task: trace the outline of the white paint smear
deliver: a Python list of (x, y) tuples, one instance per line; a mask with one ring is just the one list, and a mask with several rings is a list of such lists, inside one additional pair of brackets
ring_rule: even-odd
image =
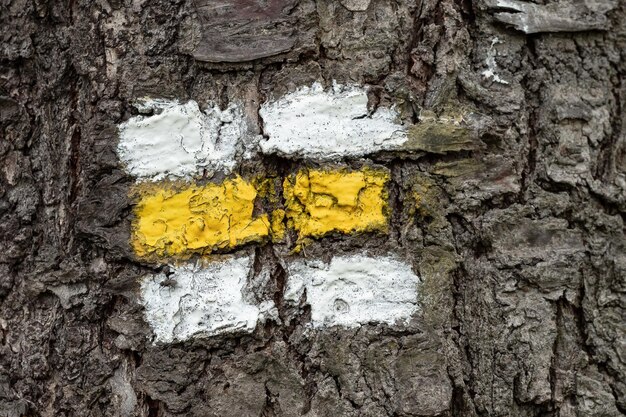
[(229, 171), (236, 165), (236, 155), (243, 152), (243, 139), (247, 134), (247, 127), (241, 106), (233, 104), (223, 111), (217, 106), (209, 107), (206, 111), (202, 112), (195, 101), (190, 101), (185, 104), (161, 99), (145, 99), (137, 103), (137, 108), (143, 113), (153, 110), (155, 114), (147, 116), (141, 115), (132, 118), (119, 126), (120, 139), (118, 147), (119, 157), (131, 174), (141, 179), (158, 180), (169, 177), (187, 178), (203, 173), (203, 169)]
[(361, 87), (336, 85), (329, 91), (325, 91), (318, 82), (311, 87), (303, 87), (292, 93), (286, 95), (276, 101), (264, 103), (259, 111), (264, 123), (264, 130), (269, 139), (260, 143), (261, 150), (265, 153), (303, 157), (321, 160), (332, 160), (347, 157), (361, 156), (379, 151), (397, 148), (407, 140), (405, 127), (398, 122), (398, 115), (395, 109), (380, 107), (372, 114), (368, 116), (367, 101), (367, 90)]
[(498, 68), (495, 58), (496, 58), (497, 52), (494, 46), (498, 43), (502, 43), (498, 37), (493, 38), (489, 49), (487, 53), (487, 57), (485, 62), (488, 68), (482, 72), (483, 77), (491, 79), (495, 82), (506, 85), (510, 83), (509, 82), (499, 77), (499, 76), (496, 72)]
[(223, 260), (204, 264), (192, 264), (170, 267), (173, 272), (169, 277), (164, 274), (153, 275), (144, 277), (141, 284), (141, 299), (144, 306), (146, 319), (154, 331), (156, 342), (169, 342), (185, 340), (195, 335), (211, 336), (223, 333), (240, 332), (252, 332), (259, 321), (275, 314), (275, 307), (272, 301), (264, 301), (258, 306), (248, 301), (246, 295), (246, 287), (247, 279), (252, 267), (251, 257), (227, 257)]
[(288, 267), (288, 279), (284, 297), (286, 301), (298, 303), (306, 290), (306, 301), (311, 307), (311, 325), (315, 328), (334, 326), (356, 327), (368, 323), (406, 323), (417, 309), (417, 292), (419, 277), (412, 271), (411, 266), (392, 257), (370, 257), (362, 255), (334, 257), (330, 263), (298, 261), (291, 263)]

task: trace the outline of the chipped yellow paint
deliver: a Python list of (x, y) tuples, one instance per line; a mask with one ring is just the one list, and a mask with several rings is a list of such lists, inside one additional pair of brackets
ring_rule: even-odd
[(139, 190), (140, 198), (135, 210), (135, 221), (133, 227), (132, 245), (137, 255), (144, 257), (173, 257), (184, 258), (194, 254), (206, 254), (218, 249), (229, 249), (250, 242), (258, 242), (264, 240), (270, 233), (270, 223), (267, 214), (253, 215), (254, 207), (257, 191), (251, 183), (238, 177), (227, 180), (220, 184), (196, 185), (188, 185), (183, 188), (171, 183), (162, 184)]
[(298, 231), (299, 240), (309, 237), (320, 237), (330, 232), (336, 231), (345, 233), (371, 231), (387, 231), (387, 194), (385, 187), (390, 175), (385, 171), (366, 168), (359, 171), (337, 170), (303, 170), (285, 179), (283, 186), (289, 225)]
[(263, 199), (272, 206), (276, 206), (280, 203), (282, 198), (280, 194), (280, 186), (281, 178), (277, 177), (261, 178), (263, 177), (257, 177), (253, 179), (252, 183), (257, 191), (257, 198)]
[(281, 241), (285, 238), (286, 228), (284, 221), (285, 215), (285, 211), (281, 209), (277, 209), (272, 212), (271, 217), (271, 225), (270, 229), (272, 242), (276, 243)]

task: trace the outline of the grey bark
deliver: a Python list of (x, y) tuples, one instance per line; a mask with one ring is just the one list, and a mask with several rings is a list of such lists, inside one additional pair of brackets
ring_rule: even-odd
[[(626, 4), (622, 2), (470, 2), (462, 0), (370, 0), (169, 1), (113, 0), (83, 1), (3, 0), (0, 6), (0, 376), (0, 416), (562, 416), (617, 416), (626, 414), (625, 292), (626, 288)], [(133, 181), (121, 168), (116, 155), (117, 125), (137, 113), (132, 100), (148, 95), (226, 104), (236, 98), (245, 100), (250, 117), (255, 118), (259, 102), (317, 80), (373, 85), (372, 103), (399, 103), (404, 118), (417, 126), (424, 114), (470, 114), (471, 145), (428, 135), (419, 154), (370, 156), (369, 161), (391, 168), (392, 230), (390, 236), (333, 236), (306, 249), (312, 256), (364, 245), (383, 251), (390, 247), (407, 253), (423, 280), (421, 313), (405, 329), (372, 324), (356, 330), (305, 331), (306, 312), (280, 308), (282, 327), (270, 322), (250, 335), (225, 336), (154, 347), (137, 298), (137, 278), (159, 268), (135, 259), (128, 244), (132, 203), (127, 193)], [(279, 295), (285, 280), (274, 247), (252, 247), (259, 262), (271, 270), (270, 290)], [(276, 174), (297, 169), (303, 162), (267, 157), (243, 167), (242, 172)], [(422, 194), (427, 215), (413, 212), (404, 200), (414, 191)]]

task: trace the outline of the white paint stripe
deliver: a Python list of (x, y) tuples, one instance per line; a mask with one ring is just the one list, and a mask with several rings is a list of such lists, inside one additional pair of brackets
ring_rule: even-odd
[(201, 112), (196, 101), (190, 101), (185, 104), (161, 99), (146, 99), (137, 103), (138, 109), (143, 113), (153, 110), (156, 114), (149, 116), (135, 116), (119, 126), (120, 138), (118, 149), (119, 157), (131, 174), (142, 179), (159, 180), (168, 177), (188, 178), (202, 173), (203, 169), (229, 171), (236, 165), (236, 155), (244, 152), (244, 138), (248, 131), (241, 106), (233, 104), (223, 111), (217, 106), (209, 107), (205, 112)]
[(141, 299), (145, 309), (145, 317), (155, 333), (155, 342), (165, 342), (182, 341), (194, 336), (210, 336), (224, 333), (239, 332), (252, 332), (259, 321), (275, 314), (275, 308), (272, 301), (264, 301), (258, 306), (252, 304), (246, 287), (247, 279), (252, 267), (251, 257), (234, 257), (226, 256), (221, 260), (212, 262), (205, 265), (197, 264), (170, 267), (173, 273), (169, 278), (163, 274), (153, 275), (144, 277), (141, 284)]
[(232, 104), (224, 110), (212, 105), (202, 112), (195, 101), (184, 103), (162, 99), (142, 99), (135, 103), (142, 114), (131, 118), (119, 126), (120, 139), (117, 152), (129, 173), (143, 180), (160, 180), (164, 178), (190, 178), (202, 174), (203, 170), (231, 172), (239, 160), (253, 156), (258, 144), (264, 153), (276, 153), (287, 156), (321, 160), (336, 160), (345, 157), (356, 157), (383, 150), (396, 149), (406, 142), (406, 128), (398, 122), (398, 115), (395, 109), (381, 107), (368, 116), (367, 103), (367, 90), (361, 87), (336, 85), (329, 91), (325, 91), (317, 82), (311, 87), (304, 87), (273, 102), (264, 103), (260, 110), (268, 140), (262, 142), (259, 136), (250, 134), (241, 104)]
[(357, 327), (364, 324), (374, 322), (391, 324), (399, 322), (406, 323), (417, 309), (417, 290), (419, 279), (408, 264), (389, 256), (375, 258), (362, 255), (334, 257), (329, 265), (318, 261), (295, 261), (288, 266), (288, 279), (284, 297), (287, 302), (298, 303), (306, 290), (306, 301), (311, 307), (311, 325), (315, 328), (334, 326)]
[(335, 85), (331, 91), (324, 91), (319, 82), (310, 87), (304, 87), (275, 101), (264, 103), (259, 111), (264, 123), (264, 130), (269, 139), (260, 143), (263, 153), (276, 153), (281, 155), (323, 160), (334, 160), (343, 157), (361, 156), (378, 151), (397, 148), (407, 140), (405, 127), (398, 122), (398, 115), (394, 108), (379, 108), (372, 115), (368, 115), (367, 104), (367, 90), (361, 87)]

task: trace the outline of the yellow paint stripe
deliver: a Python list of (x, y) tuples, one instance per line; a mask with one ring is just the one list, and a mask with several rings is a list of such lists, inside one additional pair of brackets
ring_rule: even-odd
[(389, 179), (388, 171), (366, 168), (359, 171), (337, 170), (303, 170), (285, 179), (283, 186), (289, 224), (298, 231), (299, 239), (310, 237), (320, 237), (334, 231), (345, 233), (372, 231), (386, 231), (388, 222), (387, 215), (387, 194), (385, 186)]
[(255, 186), (238, 177), (227, 180), (220, 184), (196, 185), (188, 185), (181, 189), (170, 183), (152, 186), (139, 192), (140, 198), (135, 210), (135, 220), (132, 232), (132, 245), (137, 255), (144, 257), (173, 257), (184, 258), (194, 254), (206, 254), (219, 249), (229, 249), (250, 242), (258, 242), (263, 240), (270, 234), (270, 223), (267, 214), (253, 216), (254, 204), (257, 194)]
[(283, 183), (285, 210), (279, 208), (268, 214), (253, 215), (255, 202), (261, 192), (274, 206), (279, 200), (270, 198), (275, 192), (269, 181), (246, 181), (239, 177), (227, 180), (220, 184), (195, 185), (168, 182), (137, 186), (138, 201), (135, 210), (131, 241), (136, 254), (141, 257), (185, 259), (194, 254), (205, 255), (220, 249), (231, 249), (250, 242), (262, 242), (270, 238), (274, 243), (282, 240), (286, 232), (283, 218), (287, 217), (289, 226), (297, 231), (299, 243), (305, 238), (317, 238), (332, 232), (350, 233), (355, 232), (386, 231), (388, 226), (386, 185), (389, 180), (389, 173), (385, 170), (367, 168), (358, 171), (338, 170), (302, 170), (286, 178)]

